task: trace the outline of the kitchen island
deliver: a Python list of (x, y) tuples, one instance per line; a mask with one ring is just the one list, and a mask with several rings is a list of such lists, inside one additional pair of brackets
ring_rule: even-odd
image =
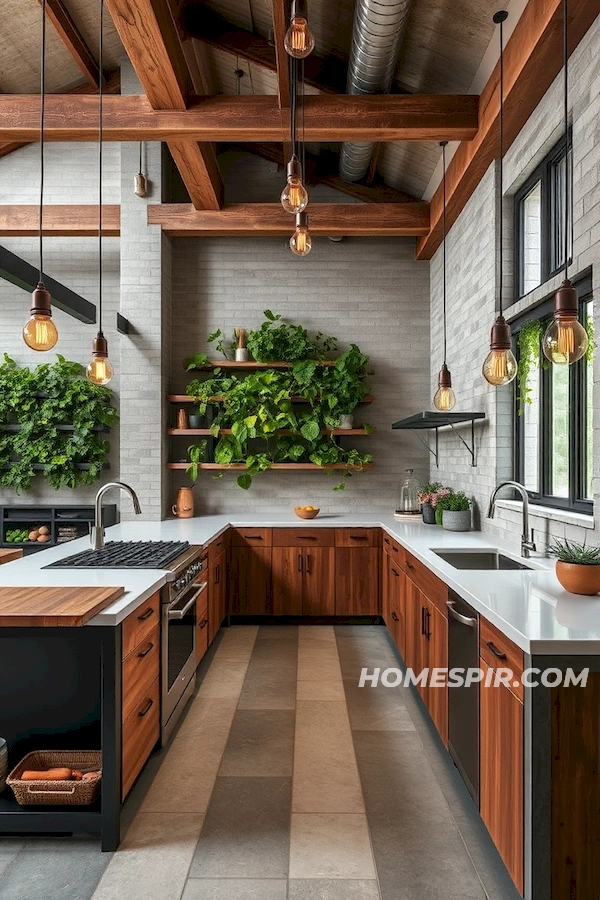
[[(487, 571), (457, 569), (435, 551), (501, 549), (510, 559), (519, 560), (513, 548), (477, 532), (456, 533), (387, 515), (322, 516), (307, 523), (282, 513), (259, 518), (216, 516), (152, 523), (126, 523), (107, 529), (107, 540), (177, 540), (208, 548), (218, 560), (209, 572), (209, 586), (221, 605), (208, 601), (210, 639), (214, 638), (226, 610), (238, 612), (235, 575), (241, 558), (252, 567), (253, 554), (258, 554), (265, 583), (280, 578), (277, 560), (286, 559), (287, 547), (308, 538), (324, 558), (346, 562), (353, 553), (373, 554), (380, 561), (369, 605), (363, 608), (370, 616), (382, 615), (403, 662), (413, 668), (448, 665), (448, 591), (467, 602), (480, 619), (480, 664), (492, 669), (507, 658), (517, 669), (591, 669), (586, 688), (553, 686), (482, 689), (480, 717), (481, 814), (521, 893), (529, 900), (563, 897), (565, 884), (577, 884), (576, 898), (587, 898), (587, 885), (598, 884), (598, 708), (600, 701), (600, 598), (575, 597), (563, 591), (555, 577), (553, 561), (540, 557), (524, 561), (530, 569)], [(78, 629), (1, 629), (2, 702), (14, 708), (13, 731), (21, 751), (38, 747), (43, 736), (55, 746), (102, 748), (104, 777), (101, 800), (95, 809), (66, 812), (53, 809), (33, 813), (17, 809), (5, 792), (0, 801), (0, 831), (90, 831), (101, 834), (104, 850), (119, 845), (121, 808), (138, 771), (122, 786), (124, 629), (144, 615), (170, 576), (166, 570), (45, 569), (46, 564), (87, 547), (85, 538), (1, 567), (0, 586), (90, 587), (122, 586), (124, 594)], [(447, 689), (419, 691), (444, 745), (448, 746)], [(279, 612), (273, 601), (259, 611), (271, 617)], [(248, 550), (248, 543), (259, 538), (267, 546)], [(362, 550), (347, 547), (360, 540), (369, 545)], [(427, 611), (418, 630), (418, 609)], [(223, 606), (223, 581), (230, 590)], [(339, 617), (341, 606), (328, 608)]]

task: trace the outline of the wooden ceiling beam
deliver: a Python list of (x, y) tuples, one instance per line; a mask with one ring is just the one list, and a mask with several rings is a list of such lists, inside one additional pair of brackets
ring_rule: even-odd
[[(233, 26), (229, 22), (214, 14), (204, 4), (193, 3), (186, 5), (184, 13), (184, 27), (189, 34), (203, 43), (272, 72), (278, 72), (278, 32), (285, 34), (289, 21), (286, 8), (282, 16), (283, 0), (276, 0), (273, 5), (275, 45), (262, 36)], [(305, 81), (307, 85), (324, 93), (340, 94), (345, 91), (347, 65), (341, 60), (333, 57), (326, 60), (317, 56), (313, 52), (305, 60)], [(280, 45), (284, 54), (283, 37)]]
[[(284, 42), (289, 20), (289, 9), (288, 0), (272, 0), (273, 22), (273, 30), (275, 49), (279, 107), (287, 112), (290, 122), (290, 130), (292, 126), (290, 114), (292, 86), (291, 82), (290, 59), (285, 49)], [(283, 154), (287, 162), (292, 156), (294, 149), (291, 140), (291, 130), (283, 144)]]
[[(107, 0), (109, 9), (123, 45), (141, 83), (152, 109), (185, 112), (192, 85), (188, 67), (178, 31), (169, 4), (155, 0), (136, 0), (135, 4), (125, 0)], [(205, 139), (182, 150), (177, 135), (172, 135), (167, 141), (174, 160), (179, 170), (193, 205), (197, 208), (218, 209), (222, 203), (223, 185), (219, 172), (214, 149)]]
[[(260, 236), (270, 237), (279, 236), (289, 237), (293, 230), (293, 220), (283, 209), (279, 203), (267, 204), (226, 204), (220, 211), (196, 210), (189, 204), (149, 204), (148, 209), (148, 225), (161, 225), (164, 232), (171, 237)], [(427, 232), (429, 225), (429, 209), (426, 203), (389, 204), (309, 204), (310, 230), (312, 235), (337, 236), (387, 237), (392, 236), (418, 236)]]
[[(44, 205), (43, 226), (43, 234), (49, 237), (93, 237), (98, 235), (98, 206), (93, 204), (71, 205)], [(39, 206), (31, 204), (0, 205), (0, 237), (36, 237), (39, 232)], [(116, 204), (103, 205), (102, 217), (103, 221), (103, 235), (110, 237), (120, 236), (120, 206)]]
[[(562, 0), (529, 0), (505, 49), (504, 97), (505, 149), (509, 148), (562, 68), (563, 63), (562, 36)], [(492, 162), (499, 155), (499, 65), (497, 64), (482, 92), (480, 100), (479, 128), (473, 140), (461, 143), (448, 166), (446, 181), (447, 200), (446, 219), (448, 229), (455, 222)], [(569, 4), (569, 49), (571, 54), (600, 12), (600, 0), (572, 0)], [(441, 185), (431, 200), (431, 232), (417, 242), (417, 259), (430, 259), (441, 244), (443, 203)]]
[[(471, 95), (321, 95), (305, 97), (305, 135), (307, 141), (346, 141), (468, 140), (478, 133), (478, 97)], [(107, 97), (105, 103), (104, 136), (107, 141), (161, 141), (282, 142), (288, 133), (276, 96), (231, 96), (221, 95), (190, 98), (187, 110), (154, 109), (144, 96)], [(92, 96), (48, 95), (46, 102), (45, 134), (49, 141), (90, 141), (97, 135), (97, 102)], [(0, 141), (36, 141), (39, 136), (39, 97), (28, 95), (1, 95), (0, 100)]]
[[(73, 58), (76, 64), (83, 74), (91, 88), (97, 89), (103, 76), (99, 69), (98, 63), (78, 30), (62, 0), (46, 0), (46, 8), (47, 16), (54, 26), (65, 46)], [(42, 0), (38, 0), (41, 6)]]

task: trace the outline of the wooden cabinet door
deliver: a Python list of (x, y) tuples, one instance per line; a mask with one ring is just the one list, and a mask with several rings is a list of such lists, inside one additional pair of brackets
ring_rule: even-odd
[(422, 666), (423, 652), (423, 627), (421, 593), (410, 580), (406, 578), (405, 587), (405, 652), (404, 659), (406, 666), (410, 668), (417, 674)]
[(382, 615), (387, 628), (391, 631), (391, 598), (389, 568), (389, 557), (384, 550), (380, 556), (381, 588), (381, 597)]
[[(430, 679), (432, 669), (437, 668), (447, 670), (448, 664), (448, 623), (446, 618), (428, 599), (424, 598), (429, 617), (426, 621), (426, 626), (428, 637), (428, 656), (427, 663), (430, 670)], [(446, 673), (443, 677), (444, 685), (436, 687), (431, 685), (427, 688), (426, 701), (430, 714), (443, 742), (447, 747), (448, 739), (448, 688), (446, 684)]]
[(270, 546), (233, 546), (231, 550), (230, 572), (228, 573), (229, 591), (229, 607), (232, 614), (237, 615), (260, 615), (267, 614), (270, 610), (271, 576), (271, 555), (272, 551)]
[(330, 616), (335, 614), (335, 547), (312, 547), (308, 550), (303, 548), (304, 570), (303, 579), (302, 614), (307, 616), (322, 615)]
[(480, 814), (519, 892), (523, 895), (523, 728), (523, 705), (511, 691), (503, 685), (485, 687), (489, 668), (484, 660), (480, 658), (480, 664), (485, 674), (480, 687)]
[(401, 621), (400, 608), (402, 571), (400, 567), (392, 557), (387, 556), (387, 574), (389, 601), (390, 610), (388, 627), (395, 643), (401, 649), (402, 640), (405, 630), (404, 622)]
[(380, 611), (379, 582), (380, 550), (375, 547), (356, 548), (338, 547), (335, 552), (335, 615), (378, 615)]
[(272, 549), (271, 582), (273, 614), (297, 616), (302, 615), (302, 607), (304, 564), (304, 548), (294, 547), (281, 547), (277, 546)]

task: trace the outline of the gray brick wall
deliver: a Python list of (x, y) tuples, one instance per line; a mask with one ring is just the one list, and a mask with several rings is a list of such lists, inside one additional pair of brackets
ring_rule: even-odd
[[(494, 251), (494, 230), (498, 228), (496, 202), (500, 194), (492, 165), (448, 235), (447, 254), (448, 263), (449, 361), (458, 402), (457, 409), (474, 409), (486, 411), (486, 424), (478, 428), (478, 467), (470, 468), (466, 453), (453, 434), (440, 434), (441, 465), (438, 471), (432, 466), (431, 474), (474, 497), (477, 520), (486, 531), (517, 542), (522, 529), (519, 510), (499, 509), (493, 522), (483, 519), (489, 496), (495, 485), (512, 473), (512, 388), (490, 388), (481, 376), (481, 365), (487, 352), (490, 328), (495, 315), (495, 282), (498, 272)], [(574, 160), (574, 275), (592, 265), (595, 297), (600, 286), (600, 144), (598, 126), (600, 107), (598, 85), (600, 62), (597, 51), (600, 38), (599, 17), (574, 53), (570, 67), (570, 102), (573, 126)], [(512, 306), (513, 248), (512, 196), (562, 134), (562, 76), (558, 76), (506, 155), (504, 169), (504, 191), (506, 260), (504, 297), (509, 319), (548, 295), (562, 281), (562, 274)], [(432, 352), (431, 375), (433, 388), (439, 367), (441, 328), (441, 249), (431, 262), (431, 336)], [(560, 518), (549, 518), (533, 515), (537, 543), (543, 546), (554, 536), (582, 539), (590, 530)], [(599, 403), (594, 403), (594, 423), (596, 446), (600, 446)], [(599, 454), (595, 452), (594, 495), (598, 499), (600, 469)], [(600, 362), (597, 352), (594, 370), (594, 392), (600, 390)], [(600, 325), (596, 308), (595, 319), (597, 334)]]
[[(393, 508), (404, 470), (412, 466), (421, 477), (427, 476), (428, 456), (413, 433), (391, 432), (390, 423), (429, 405), (428, 377), (429, 339), (428, 265), (414, 260), (414, 241), (406, 239), (348, 239), (338, 244), (323, 238), (314, 240), (312, 253), (305, 260), (293, 257), (283, 238), (210, 239), (177, 239), (173, 241), (172, 391), (181, 393), (190, 379), (181, 366), (185, 357), (207, 349), (206, 336), (218, 326), (228, 335), (235, 326), (257, 327), (261, 321), (265, 307), (314, 329), (338, 336), (343, 347), (354, 341), (370, 356), (374, 372), (370, 383), (376, 401), (358, 415), (378, 429), (374, 436), (345, 439), (374, 454), (375, 468), (352, 477), (345, 492), (332, 492), (333, 479), (324, 474), (267, 472), (258, 478), (247, 493), (236, 487), (233, 472), (218, 480), (203, 472), (195, 489), (197, 512), (288, 510), (296, 504), (310, 503), (330, 512)], [(282, 187), (282, 173), (273, 173), (268, 164), (249, 157), (252, 169), (230, 155), (225, 166), (228, 196), (237, 196), (239, 180), (246, 181), (261, 200), (275, 201)], [(186, 438), (173, 438), (173, 459), (184, 457), (189, 442)], [(311, 191), (311, 200), (331, 201), (341, 195), (323, 188)], [(176, 472), (170, 482), (173, 499), (178, 485), (188, 483), (185, 474)]]
[[(49, 203), (97, 203), (98, 189), (97, 144), (46, 144), (45, 201)], [(45, 272), (96, 304), (98, 291), (98, 266), (97, 241), (87, 238), (46, 238), (44, 244)], [(21, 331), (29, 315), (30, 294), (0, 278), (0, 325), (4, 340), (2, 349), (19, 363), (33, 366), (57, 358), (54, 351), (42, 355), (28, 349), (22, 340)], [(0, 159), (0, 203), (37, 203), (39, 186), (39, 145), (30, 145)], [(111, 387), (119, 394), (118, 338), (116, 332), (116, 313), (119, 301), (119, 238), (106, 238), (103, 245), (105, 330), (116, 371)], [(54, 318), (60, 335), (55, 351), (85, 365), (91, 357), (92, 341), (96, 330), (55, 309)], [(88, 503), (93, 499), (97, 486), (56, 492), (38, 476), (31, 491), (19, 498), (12, 489), (0, 489), (0, 503)], [(120, 151), (117, 145), (107, 147), (103, 185), (106, 203), (118, 203), (120, 195)], [(1, 244), (34, 265), (38, 265), (37, 239), (21, 238), (4, 238)], [(109, 436), (111, 442), (110, 469), (101, 479), (105, 481), (119, 476), (119, 428)]]

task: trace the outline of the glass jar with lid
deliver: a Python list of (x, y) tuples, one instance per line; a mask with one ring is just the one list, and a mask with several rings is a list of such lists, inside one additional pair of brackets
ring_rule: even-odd
[(414, 476), (414, 469), (407, 469), (405, 476), (400, 488), (396, 511), (396, 516), (419, 516), (421, 513), (421, 505), (419, 501), (419, 492), (420, 486), (418, 481)]

